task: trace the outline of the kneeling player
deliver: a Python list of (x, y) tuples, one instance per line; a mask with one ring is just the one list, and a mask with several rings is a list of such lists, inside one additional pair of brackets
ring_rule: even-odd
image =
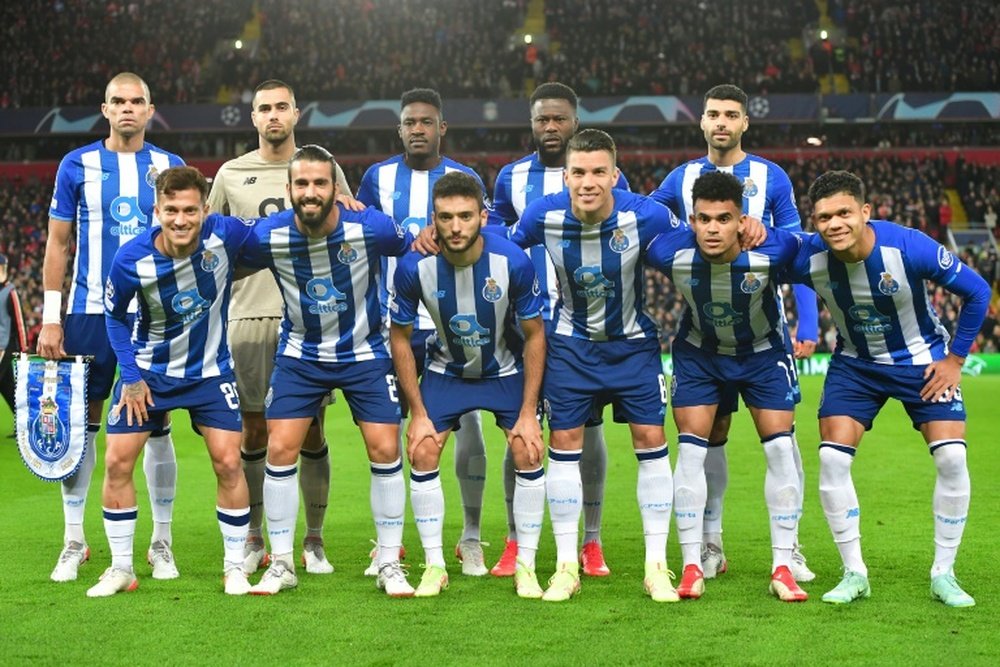
[[(204, 436), (217, 478), (217, 514), (224, 545), (225, 593), (236, 595), (248, 593), (250, 586), (241, 567), (249, 517), (248, 493), (240, 462), (241, 425), (238, 399), (226, 336), (226, 320), (235, 259), (252, 228), (242, 220), (207, 214), (208, 184), (200, 172), (190, 166), (166, 169), (158, 178), (155, 211), (161, 224), (121, 246), (113, 261), (105, 291), (107, 333), (121, 369), (121, 378), (114, 389), (114, 406), (109, 413), (105, 478), (103, 490), (104, 521), (113, 564), (87, 592), (88, 597), (104, 597), (139, 586), (131, 565), (137, 512), (133, 472), (138, 455), (152, 432), (162, 428), (169, 410), (188, 409), (194, 424)], [(136, 328), (131, 334), (125, 318), (131, 299), (138, 299), (139, 309)]]
[(766, 456), (765, 499), (769, 514), (772, 550), (771, 591), (784, 601), (800, 601), (808, 599), (790, 572), (801, 498), (792, 440), (795, 401), (794, 362), (785, 351), (780, 303), (776, 296), (776, 275), (795, 258), (801, 241), (790, 233), (772, 229), (763, 245), (747, 252), (741, 251), (739, 236), (747, 220), (742, 211), (743, 186), (733, 175), (713, 170), (696, 179), (692, 191), (694, 211), (690, 218), (691, 232), (658, 236), (650, 245), (646, 262), (669, 277), (688, 303), (672, 348), (674, 370), (672, 388), (673, 415), (678, 431), (678, 454), (674, 483), (674, 513), (685, 566), (677, 592), (681, 598), (699, 598), (705, 589), (701, 558), (706, 486), (705, 463), (713, 420), (727, 390), (739, 392), (750, 410)]
[[(407, 434), (407, 451), (411, 464), (411, 504), (426, 557), (426, 569), (415, 594), (419, 597), (437, 596), (448, 584), (443, 549), (444, 498), (439, 473), (441, 449), (462, 415), (477, 409), (490, 410), (506, 434), (516, 467), (514, 513), (517, 524), (518, 550), (514, 587), (521, 598), (542, 598), (543, 592), (535, 574), (535, 557), (544, 513), (545, 483), (542, 465), (543, 445), (536, 410), (544, 366), (545, 338), (541, 315), (542, 303), (531, 261), (520, 248), (502, 238), (479, 233), (487, 218), (480, 185), (469, 175), (454, 171), (438, 180), (433, 189), (434, 223), (442, 253), (425, 257), (415, 252), (403, 258), (396, 268), (394, 295), (390, 305), (392, 354), (401, 388), (412, 414)], [(424, 303), (437, 329), (429, 344), (427, 365), (420, 385), (410, 342), (418, 304)]]

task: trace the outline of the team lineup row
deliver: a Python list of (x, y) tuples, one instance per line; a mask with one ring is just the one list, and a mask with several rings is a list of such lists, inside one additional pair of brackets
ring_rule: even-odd
[[(989, 296), (986, 283), (925, 235), (870, 218), (861, 181), (846, 172), (825, 173), (810, 189), (818, 235), (795, 235), (781, 228), (801, 229), (787, 177), (776, 165), (742, 152), (739, 139), (747, 127), (745, 95), (732, 85), (709, 90), (702, 121), (710, 154), (672, 172), (652, 199), (630, 193), (620, 180), (612, 137), (596, 130), (577, 131), (575, 93), (561, 84), (544, 84), (530, 100), (537, 152), (501, 170), (492, 207), (485, 206), (482, 184), (473, 171), (438, 154), (445, 128), (438, 95), (423, 88), (403, 94), (399, 129), (405, 153), (369, 168), (354, 203), (331, 155), (319, 146), (294, 147), (295, 103), (288, 84), (269, 80), (255, 93), (253, 114), (261, 149), (224, 165), (211, 189), (198, 172), (143, 142), (144, 115), (151, 112), (148, 89), (134, 74), (112, 79), (103, 109), (112, 126), (110, 139), (70, 154), (59, 167), (46, 252), (46, 313), (38, 348), (42, 356), (106, 350), (93, 369), (89, 397), (109, 395), (116, 357), (122, 371), (109, 414), (103, 511), (113, 564), (87, 595), (105, 596), (136, 587), (131, 545), (138, 511), (131, 471), (148, 437), (145, 465), (151, 493), (172, 498), (168, 411), (185, 406), (205, 437), (219, 481), (218, 516), (224, 538), (226, 592), (271, 594), (296, 585), (293, 551), (300, 452), (308, 534), (302, 546), (307, 571), (333, 571), (322, 551), (322, 513), (330, 471), (322, 436), (308, 436), (331, 389), (340, 387), (360, 428), (371, 461), (372, 509), (377, 539), (371, 571), (389, 596), (436, 595), (448, 584), (441, 533), (444, 508), (438, 464), (442, 444), (457, 425), (456, 457), (466, 521), (458, 552), (468, 574), (485, 574), (478, 533), (483, 445), (477, 410), (493, 411), (510, 444), (505, 469), (510, 535), (496, 574), (513, 574), (518, 596), (556, 601), (569, 599), (579, 588), (578, 534), (581, 505), (600, 507), (605, 453), (594, 409), (612, 403), (616, 420), (629, 423), (639, 467), (637, 490), (646, 544), (644, 589), (656, 602), (701, 597), (706, 579), (726, 569), (721, 540), (721, 493), (708, 483), (740, 393), (754, 418), (768, 463), (765, 484), (773, 553), (771, 589), (782, 601), (807, 599), (797, 582), (811, 576), (795, 546), (803, 478), (792, 426), (798, 389), (793, 358), (810, 355), (815, 338), (815, 295), (797, 290), (801, 326), (791, 340), (775, 292), (782, 282), (803, 283), (820, 294), (835, 315), (840, 336), (820, 412), (820, 498), (845, 565), (844, 579), (822, 599), (845, 603), (869, 593), (849, 464), (862, 435), (888, 396), (902, 400), (936, 462), (934, 595), (951, 606), (973, 605), (952, 574), (969, 500), (959, 373)], [(660, 365), (656, 323), (644, 312), (642, 270), (648, 264), (668, 276), (689, 304), (673, 350), (672, 404), (679, 435), (676, 472), (670, 469), (664, 430), (668, 392)], [(399, 565), (405, 497), (399, 438), (400, 394), (412, 413), (406, 436), (412, 507), (428, 567), (415, 591)], [(52, 578), (72, 580), (87, 555), (81, 513), (93, 463), (63, 484), (67, 542)], [(64, 328), (80, 332), (62, 340), (60, 283), (66, 267), (50, 260), (54, 226), (69, 238), (69, 221), (77, 224), (78, 253)], [(924, 295), (925, 278), (946, 286), (966, 301), (952, 346)], [(275, 317), (236, 283), (231, 311), (232, 365), (224, 323), (236, 263), (256, 271), (279, 301)], [(149, 555), (155, 576), (178, 576), (169, 547), (169, 504), (151, 497), (155, 530)], [(556, 572), (543, 592), (533, 563), (547, 498), (557, 550)], [(586, 518), (583, 571), (605, 575), (597, 514)], [(677, 589), (666, 566), (666, 542), (672, 510), (685, 564)], [(270, 542), (269, 556), (253, 513), (256, 465)], [(551, 432), (547, 460), (536, 412), (542, 395)], [(102, 207), (118, 224), (102, 259)], [(281, 186), (291, 207), (255, 222), (208, 214), (209, 208), (253, 219), (285, 207)], [(102, 191), (111, 175), (128, 172), (115, 197)], [(266, 197), (236, 193), (270, 177)], [(271, 565), (254, 587), (246, 576), (268, 559)], [(123, 212), (145, 223), (154, 211), (160, 226), (127, 225)], [(236, 324), (265, 325), (239, 342)], [(129, 325), (133, 296), (140, 303), (137, 325)], [(89, 421), (99, 425), (103, 409), (97, 401)], [(593, 479), (591, 503), (580, 470)], [(241, 347), (256, 351), (240, 362)], [(274, 371), (260, 367), (273, 355)]]

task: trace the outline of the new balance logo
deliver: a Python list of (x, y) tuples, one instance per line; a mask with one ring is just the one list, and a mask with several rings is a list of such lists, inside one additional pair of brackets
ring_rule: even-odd
[(249, 176), (251, 177), (247, 177), (243, 183), (243, 185), (252, 185), (256, 183), (257, 178), (254, 176)]

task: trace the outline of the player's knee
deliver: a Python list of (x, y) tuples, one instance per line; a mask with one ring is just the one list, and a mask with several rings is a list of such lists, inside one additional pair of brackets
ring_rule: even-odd
[(213, 456), (213, 467), (217, 478), (221, 481), (228, 481), (233, 483), (243, 475), (242, 459), (238, 452), (231, 452), (227, 451)]
[(939, 474), (944, 477), (955, 477), (964, 474), (967, 470), (967, 453), (964, 441), (955, 441), (940, 446), (934, 450), (933, 454), (935, 465)]
[(421, 472), (426, 472), (434, 470), (439, 467), (440, 459), (440, 449), (434, 444), (429, 446), (423, 446), (414, 451), (411, 463), (411, 467), (415, 470)]
[(115, 483), (120, 483), (131, 478), (133, 473), (136, 461), (136, 457), (131, 453), (119, 448), (109, 447), (105, 454), (106, 479), (110, 482)]
[(663, 446), (666, 440), (662, 426), (644, 425), (632, 425), (632, 436), (635, 449), (651, 449)]

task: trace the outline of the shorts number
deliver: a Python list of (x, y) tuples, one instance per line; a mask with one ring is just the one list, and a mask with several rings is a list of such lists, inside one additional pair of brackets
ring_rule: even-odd
[(219, 387), (224, 396), (229, 408), (233, 410), (239, 410), (239, 398), (235, 383), (230, 383), (226, 382), (219, 385)]
[(389, 397), (393, 403), (399, 403), (396, 375), (390, 374), (386, 374), (385, 379), (387, 384)]
[(668, 403), (668, 392), (665, 380), (665, 377), (661, 372), (658, 376), (658, 380), (660, 395), (661, 403), (665, 405)]
[(787, 365), (784, 361), (777, 362), (777, 365), (783, 369), (786, 375), (789, 388), (794, 388), (797, 375), (797, 369), (793, 357), (790, 355), (786, 355), (788, 361)]

